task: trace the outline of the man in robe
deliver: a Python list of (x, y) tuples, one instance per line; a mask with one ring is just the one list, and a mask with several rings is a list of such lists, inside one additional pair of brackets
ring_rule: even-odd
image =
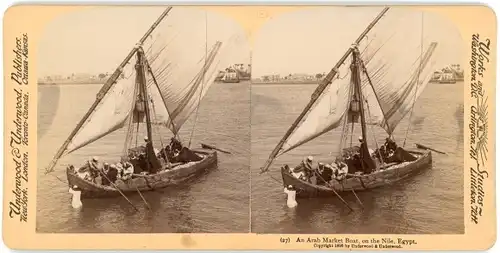
[(183, 147), (180, 141), (178, 141), (174, 136), (173, 138), (172, 136), (171, 141), (169, 145), (170, 151), (174, 153), (175, 155), (175, 153), (179, 153)]
[(126, 161), (122, 163), (123, 171), (123, 173), (122, 180), (126, 181), (130, 179), (131, 179), (132, 176), (134, 172), (134, 168), (132, 164), (131, 163)]
[(157, 154), (159, 153), (157, 149), (153, 147), (152, 143), (147, 136), (145, 137), (144, 138), (145, 143), (143, 146), (137, 147), (134, 151), (139, 154), (138, 155), (139, 159), (138, 163), (141, 167), (141, 171), (147, 171), (152, 174), (156, 173), (160, 168), (161, 170), (161, 165), (158, 159)]
[(102, 182), (103, 185), (108, 186), (112, 184), (110, 183), (115, 183), (118, 177), (118, 171), (115, 165), (113, 163), (112, 165), (108, 165), (108, 167), (109, 168), (105, 169), (105, 173), (106, 177), (103, 177)]
[(171, 140), (170, 144), (166, 147), (165, 146), (165, 150), (167, 154), (168, 161), (171, 163), (178, 163), (176, 162), (184, 163), (193, 162), (202, 160), (202, 157), (201, 157), (187, 147), (183, 147), (183, 146), (180, 141), (179, 141), (174, 137), (172, 137)]
[(373, 172), (376, 167), (366, 143), (366, 142), (361, 136), (357, 139), (360, 141), (360, 158), (363, 172), (366, 174), (369, 174)]
[(320, 177), (318, 181), (317, 179), (317, 185), (329, 185), (329, 183), (331, 180), (335, 170), (330, 164), (326, 164), (320, 163), (318, 165), (318, 172)]
[(300, 173), (301, 171), (304, 175), (306, 181), (311, 182), (311, 177), (313, 172), (314, 172), (312, 167), (313, 157), (311, 156), (309, 156), (303, 160), (298, 166), (293, 169), (294, 174), (295, 173)]
[(339, 159), (335, 159), (337, 160), (334, 163), (334, 164), (336, 168), (335, 173), (334, 175), (336, 180), (340, 181), (343, 180), (348, 173), (348, 166), (346, 163)]
[(102, 171), (103, 168), (99, 161), (99, 157), (95, 156), (90, 159), (89, 159), (85, 165), (80, 168), (78, 172), (81, 173), (88, 173), (90, 177), (90, 181), (92, 181), (94, 182), (96, 177), (99, 176), (100, 172), (98, 171)]

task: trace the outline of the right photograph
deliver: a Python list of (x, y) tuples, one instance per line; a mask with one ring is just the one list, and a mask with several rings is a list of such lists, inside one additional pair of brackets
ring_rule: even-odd
[(255, 35), (252, 57), (251, 116), (251, 227), (253, 233), (322, 234), (464, 234), (464, 147), (463, 143), (464, 73), (462, 67), (466, 62), (466, 42), (453, 23), (437, 11), (439, 7), (428, 9), (412, 7), (312, 7), (273, 16)]

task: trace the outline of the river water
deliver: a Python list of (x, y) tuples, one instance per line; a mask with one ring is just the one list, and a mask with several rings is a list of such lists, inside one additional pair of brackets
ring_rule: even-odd
[[(67, 163), (80, 164), (91, 156), (98, 155), (102, 160), (115, 161), (123, 150), (124, 131), (118, 131), (61, 159), (54, 173), (47, 175), (42, 175), (45, 167), (93, 102), (100, 85), (61, 85), (39, 86), (38, 97), (38, 161), (37, 232), (58, 232), (73, 233), (77, 232), (138, 233), (212, 232), (223, 233), (240, 233), (249, 231), (250, 151), (250, 86), (243, 82), (238, 84), (214, 83), (201, 103), (192, 141), (192, 147), (198, 147), (200, 142), (214, 145), (233, 154), (218, 153), (218, 166), (188, 183), (182, 186), (169, 188), (159, 191), (142, 193), (151, 207), (149, 211), (138, 194), (130, 197), (131, 201), (139, 209), (138, 213), (124, 198), (97, 199), (83, 200), (83, 208), (77, 211), (71, 207), (71, 194), (69, 193), (64, 170)], [(195, 112), (181, 130), (181, 139), (186, 143), (190, 136), (195, 117)], [(171, 136), (166, 130), (162, 139), (166, 143)]]
[[(356, 233), (435, 234), (449, 234), (464, 233), (463, 184), (464, 179), (463, 164), (464, 157), (463, 142), (463, 83), (454, 84), (429, 84), (416, 104), (410, 121), (406, 117), (396, 130), (395, 137), (398, 144), (402, 145), (409, 121), (410, 128), (405, 147), (410, 148), (417, 142), (447, 153), (447, 155), (433, 153), (433, 167), (396, 185), (364, 192), (357, 193), (364, 206), (363, 211), (352, 194), (345, 196), (346, 201), (356, 210), (351, 212), (337, 199), (299, 199), (297, 208), (291, 209), (287, 207), (279, 170), (280, 166), (284, 164), (295, 166), (304, 156), (313, 155), (318, 160), (331, 158), (331, 154), (338, 154), (339, 131), (332, 131), (288, 153), (278, 157), (268, 174), (259, 175), (259, 168), (263, 165), (270, 153), (309, 100), (316, 85), (252, 85), (252, 143), (251, 148), (252, 190), (252, 231), (259, 233)], [(381, 144), (386, 136), (377, 127), (373, 132), (380, 138), (377, 142)]]
[[(315, 160), (329, 159), (338, 152), (339, 131), (333, 131), (279, 157), (268, 174), (259, 175), (259, 169), (284, 133), (306, 104), (316, 85), (273, 85), (225, 84), (217, 83), (212, 86), (201, 105), (192, 142), (195, 146), (202, 142), (231, 151), (231, 155), (219, 153), (219, 166), (184, 185), (144, 194), (152, 210), (146, 209), (139, 195), (129, 197), (139, 211), (137, 212), (122, 198), (84, 200), (82, 209), (74, 210), (63, 170), (68, 163), (78, 164), (93, 155), (98, 155), (103, 160), (116, 160), (122, 150), (124, 131), (118, 131), (61, 159), (53, 174), (43, 175), (44, 168), (73, 128), (93, 102), (100, 85), (69, 85), (39, 86), (38, 113), (38, 163), (37, 232), (142, 233), (201, 232), (240, 233), (289, 233), (436, 233), (447, 234), (464, 232), (463, 185), (463, 84), (430, 84), (416, 104), (411, 121), (405, 118), (396, 131), (396, 140), (401, 146), (409, 122), (411, 122), (406, 147), (411, 147), (416, 142), (444, 151), (446, 155), (433, 153), (433, 167), (396, 185), (357, 193), (365, 209), (359, 206), (354, 196), (348, 194), (345, 198), (356, 211), (350, 213), (338, 199), (298, 199), (298, 207), (291, 209), (287, 208), (278, 167), (283, 164), (295, 165), (305, 155), (314, 155)], [(182, 141), (188, 141), (194, 120), (194, 115), (181, 130)], [(385, 134), (379, 129), (371, 129), (379, 138), (378, 143), (382, 143)], [(164, 132), (166, 141), (169, 137), (168, 132)]]

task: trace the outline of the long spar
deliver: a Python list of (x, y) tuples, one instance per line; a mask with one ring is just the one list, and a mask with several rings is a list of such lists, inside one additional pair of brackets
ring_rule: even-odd
[[(45, 174), (52, 172), (54, 167), (59, 159), (62, 155), (73, 138), (77, 133), (98, 105), (101, 102), (105, 95), (111, 88), (115, 83), (121, 73), (130, 60), (137, 51), (139, 47), (135, 46), (130, 52), (106, 82), (96, 96), (96, 99), (90, 108), (80, 121), (60, 148), (52, 160), (46, 168)], [(168, 14), (171, 11), (172, 7), (170, 6), (166, 8), (166, 9), (152, 25), (139, 41), (138, 44), (142, 45), (148, 37), (154, 30), (158, 25)]]
[[(274, 159), (278, 154), (279, 151), (283, 146), (285, 142), (295, 129), (312, 107), (319, 97), (337, 74), (338, 73), (338, 69), (352, 52), (354, 48), (350, 47), (332, 69), (322, 81), (312, 95), (309, 102), (298, 117), (287, 131), (283, 137), (275, 148), (270, 155), (268, 159), (262, 168), (260, 174), (261, 174), (269, 170), (269, 168)], [(362, 40), (367, 34), (376, 24), (383, 16), (389, 9), (389, 7), (385, 7), (381, 12), (368, 26), (361, 34), (357, 39), (354, 44), (359, 44)]]

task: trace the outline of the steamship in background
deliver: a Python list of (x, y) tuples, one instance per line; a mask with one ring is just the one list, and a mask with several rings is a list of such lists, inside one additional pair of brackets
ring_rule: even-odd
[(238, 83), (241, 81), (247, 81), (251, 79), (251, 64), (247, 64), (245, 67), (245, 64), (234, 64), (223, 70), (219, 71), (219, 73), (215, 80), (218, 82), (229, 83)]
[(457, 82), (462, 82), (464, 79), (464, 71), (461, 67), (460, 64), (453, 64), (451, 65), (446, 67), (440, 70), (435, 71), (430, 81), (430, 83), (451, 84), (453, 84)]

